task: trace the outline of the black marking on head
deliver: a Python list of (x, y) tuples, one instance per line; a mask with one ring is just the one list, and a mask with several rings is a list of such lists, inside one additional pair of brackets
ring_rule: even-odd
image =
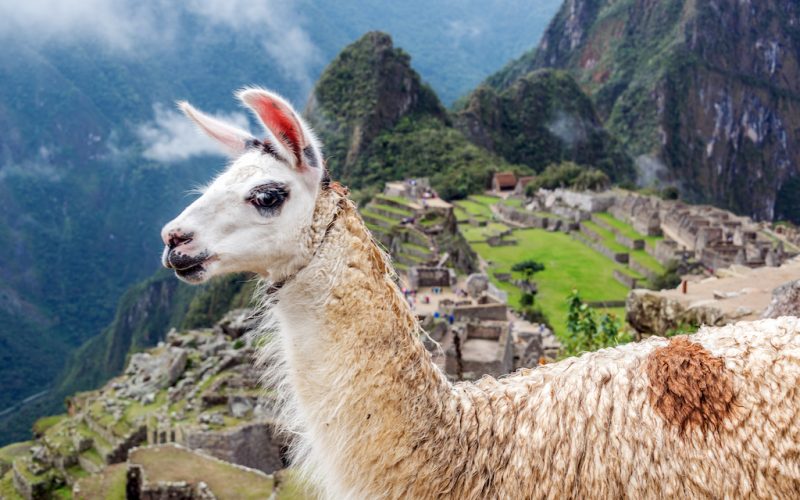
[(317, 160), (317, 155), (315, 154), (315, 150), (312, 145), (308, 145), (303, 148), (303, 156), (308, 166), (315, 168), (319, 168)]
[(330, 186), (331, 182), (331, 179), (330, 174), (327, 168), (324, 168), (322, 177), (321, 182), (322, 189), (323, 189), (327, 190)]
[(259, 149), (262, 153), (267, 154), (284, 163), (288, 163), (286, 159), (282, 157), (276, 148), (270, 143), (266, 141), (261, 141), (257, 139), (253, 139), (246, 142), (248, 147), (253, 147)]
[(251, 190), (246, 200), (258, 210), (261, 215), (266, 216), (274, 216), (279, 214), (282, 206), (288, 198), (290, 193), (287, 185), (279, 182), (270, 182), (257, 186)]

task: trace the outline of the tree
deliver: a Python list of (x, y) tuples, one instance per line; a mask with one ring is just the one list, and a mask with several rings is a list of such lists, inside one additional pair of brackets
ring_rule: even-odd
[(528, 259), (517, 263), (513, 265), (511, 269), (515, 272), (519, 272), (523, 273), (526, 281), (530, 281), (530, 280), (536, 272), (544, 271), (545, 267), (544, 265), (532, 259)]

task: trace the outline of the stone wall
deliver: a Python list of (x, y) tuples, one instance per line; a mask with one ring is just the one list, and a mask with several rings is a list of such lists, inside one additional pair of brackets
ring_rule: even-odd
[(453, 314), (455, 321), (475, 321), (490, 320), (503, 321), (507, 320), (507, 305), (504, 303), (499, 304), (495, 303), (488, 304), (455, 306), (446, 308), (443, 312), (448, 315)]
[(202, 450), (212, 456), (231, 463), (270, 473), (285, 467), (284, 459), (282, 451), (287, 444), (283, 438), (275, 435), (276, 424), (268, 422), (258, 422), (240, 426), (231, 430), (224, 431), (184, 430), (182, 444), (189, 448)]
[(627, 287), (631, 289), (636, 288), (637, 284), (637, 279), (617, 269), (613, 270), (613, 277), (618, 281)]
[(452, 286), (456, 280), (455, 272), (449, 268), (427, 267), (411, 267), (408, 273), (410, 285), (412, 289), (417, 289), (421, 287), (447, 287)]

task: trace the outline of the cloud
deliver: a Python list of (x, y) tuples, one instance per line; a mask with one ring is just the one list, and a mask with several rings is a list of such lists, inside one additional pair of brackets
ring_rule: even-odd
[(569, 147), (573, 147), (579, 143), (586, 142), (587, 134), (586, 126), (580, 118), (559, 110), (556, 114), (555, 118), (545, 125), (549, 131), (563, 141)]
[(200, 23), (235, 30), (238, 34), (255, 37), (260, 41), (266, 52), (284, 73), (299, 84), (309, 88), (312, 82), (310, 69), (322, 61), (321, 54), (304, 27), (305, 19), (299, 15), (298, 0), (263, 0), (256, 2), (240, 0), (188, 0), (181, 2), (161, 0), (0, 0), (0, 35), (25, 37), (26, 41), (36, 44), (58, 41), (99, 41), (106, 48), (133, 55), (138, 51), (170, 46), (181, 27), (181, 19), (187, 16), (197, 18)]
[(246, 32), (252, 36), (259, 37), (266, 51), (284, 72), (292, 79), (310, 89), (312, 80), (309, 69), (322, 60), (320, 52), (304, 28), (305, 20), (299, 15), (294, 2), (283, 0), (263, 0), (259, 2), (248, 0), (190, 0), (186, 5), (190, 11), (214, 24), (230, 27), (239, 32)]
[[(138, 126), (136, 132), (144, 147), (143, 157), (151, 160), (168, 163), (185, 160), (195, 156), (211, 155), (224, 156), (223, 148), (200, 131), (194, 123), (177, 110), (170, 109), (158, 103), (154, 108), (154, 120)], [(246, 130), (250, 127), (245, 113), (235, 113), (228, 114), (214, 114), (218, 118)]]
[(137, 2), (126, 0), (27, 0), (23, 2), (15, 0), (0, 0), (0, 33), (25, 37), (29, 42), (37, 43), (68, 39), (98, 39), (113, 49), (129, 50), (139, 41), (152, 41), (154, 36), (159, 33), (166, 33), (166, 25), (172, 23), (174, 12), (166, 1), (162, 6), (159, 1)]
[(446, 23), (446, 34), (458, 45), (465, 39), (478, 39), (483, 33), (483, 28), (475, 22), (458, 19), (459, 20), (451, 20)]
[(668, 169), (664, 163), (657, 157), (653, 155), (641, 155), (635, 158), (635, 163), (637, 170), (638, 177), (637, 181), (639, 185), (644, 187), (658, 185), (661, 180), (665, 178), (668, 173)]

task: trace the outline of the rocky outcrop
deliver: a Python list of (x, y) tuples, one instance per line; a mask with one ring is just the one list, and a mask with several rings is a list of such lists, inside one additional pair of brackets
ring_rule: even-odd
[(700, 303), (688, 306), (678, 300), (647, 290), (637, 289), (630, 292), (626, 301), (626, 321), (639, 333), (663, 336), (682, 329), (693, 328), (702, 325), (724, 325), (732, 320), (721, 311), (712, 305)]
[(796, 280), (784, 284), (774, 290), (772, 298), (769, 305), (763, 315), (762, 318), (777, 318), (783, 316), (800, 316), (800, 280)]

